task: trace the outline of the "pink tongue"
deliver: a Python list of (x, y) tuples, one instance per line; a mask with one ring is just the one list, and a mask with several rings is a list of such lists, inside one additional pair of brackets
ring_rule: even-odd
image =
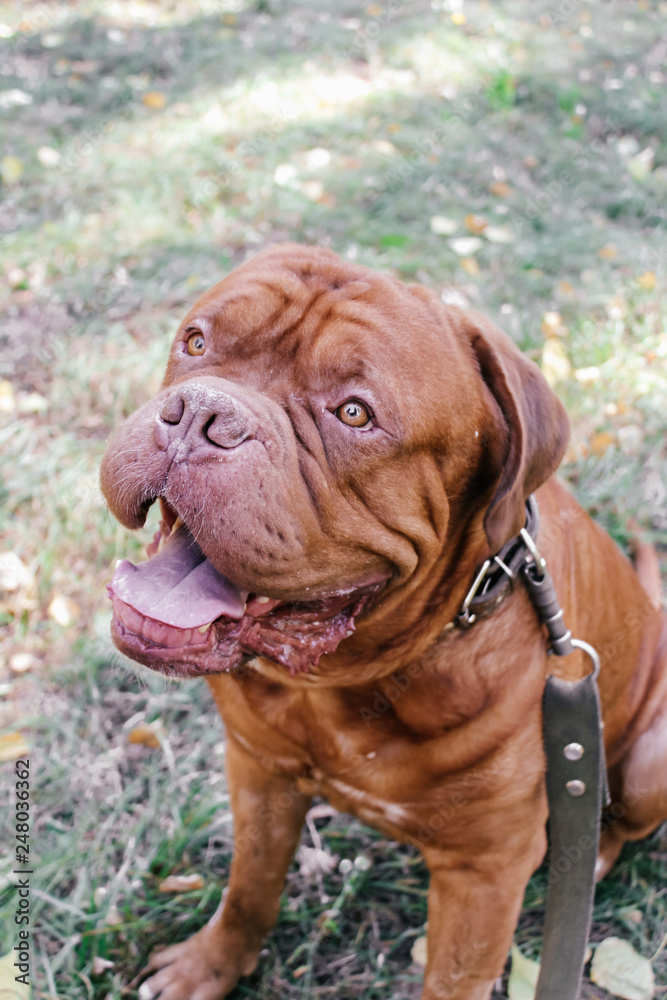
[(241, 591), (230, 581), (217, 571), (201, 550), (186, 527), (182, 524), (167, 540), (155, 556), (137, 566), (124, 559), (118, 566), (111, 583), (112, 594), (142, 614), (159, 622), (182, 629), (195, 628), (208, 624), (222, 615), (240, 619), (243, 615), (247, 592)]

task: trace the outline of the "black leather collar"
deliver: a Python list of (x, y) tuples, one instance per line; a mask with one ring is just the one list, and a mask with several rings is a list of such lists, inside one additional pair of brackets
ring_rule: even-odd
[[(458, 614), (449, 627), (456, 625), (464, 629), (471, 627), (476, 621), (489, 617), (513, 590), (521, 568), (532, 555), (521, 532), (504, 545), (500, 552), (486, 560), (476, 573), (471, 587)], [(535, 541), (539, 530), (539, 507), (532, 493), (526, 501), (526, 517), (525, 532)]]

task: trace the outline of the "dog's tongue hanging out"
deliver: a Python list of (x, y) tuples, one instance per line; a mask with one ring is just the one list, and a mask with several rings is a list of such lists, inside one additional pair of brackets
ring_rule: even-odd
[(142, 614), (156, 621), (181, 629), (199, 628), (222, 616), (237, 619), (242, 618), (247, 594), (218, 572), (201, 550), (185, 525), (181, 524), (168, 538), (156, 555), (137, 566), (125, 559), (119, 564), (111, 584), (113, 595)]
[(367, 586), (355, 592), (337, 593), (314, 602), (286, 604), (274, 599), (250, 595), (220, 573), (204, 554), (184, 524), (173, 530), (156, 555), (136, 566), (127, 560), (120, 562), (107, 591), (113, 602), (117, 638), (128, 653), (159, 669), (169, 666), (180, 675), (195, 676), (223, 671), (238, 665), (246, 654), (260, 654), (286, 667), (294, 674), (317, 664), (321, 654), (335, 651), (339, 643), (354, 630), (354, 619), (377, 589), (378, 585)]

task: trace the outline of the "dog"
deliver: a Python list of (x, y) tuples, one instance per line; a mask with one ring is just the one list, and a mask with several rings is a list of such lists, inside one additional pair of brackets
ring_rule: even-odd
[(194, 936), (151, 957), (140, 995), (165, 1000), (222, 1000), (256, 965), (261, 944), (277, 918), (280, 893), (313, 794), (397, 839), (419, 846), (429, 869), (428, 952), (422, 1000), (486, 1000), (505, 963), (528, 879), (545, 857), (547, 811), (541, 700), (548, 674), (578, 679), (591, 669), (582, 651), (555, 662), (525, 587), (516, 584), (469, 628), (459, 627), (461, 607), (480, 566), (520, 532), (526, 522), (526, 500), (534, 494), (541, 518), (537, 538), (572, 633), (599, 649), (602, 664), (599, 679), (610, 790), (619, 815), (600, 840), (599, 875), (609, 870), (624, 841), (644, 837), (667, 816), (667, 621), (659, 609), (660, 574), (652, 548), (639, 546), (635, 568), (554, 477), (569, 439), (567, 414), (537, 368), (487, 318), (441, 302), (432, 292), (343, 260), (327, 249), (284, 244), (257, 253), (199, 299), (176, 333), (161, 390), (113, 434), (103, 461), (100, 483), (112, 514), (129, 530), (143, 526), (149, 506), (157, 499), (163, 516), (151, 558), (137, 566), (122, 561), (111, 582), (114, 643), (129, 657), (170, 677), (205, 677), (225, 724), (227, 773), (235, 826), (235, 847), (226, 897), (208, 924)]

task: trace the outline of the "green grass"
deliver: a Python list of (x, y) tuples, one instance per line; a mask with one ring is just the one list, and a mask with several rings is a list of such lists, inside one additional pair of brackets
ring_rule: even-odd
[[(590, 1), (561, 18), (558, 3), (433, 0), (366, 8), (354, 4), (172, 0), (114, 5), (108, 0), (0, 6), (0, 130), (0, 538), (26, 567), (21, 588), (0, 594), (0, 725), (28, 734), (36, 770), (34, 843), (39, 851), (39, 894), (34, 895), (38, 993), (86, 1000), (119, 996), (155, 944), (186, 936), (206, 920), (228, 875), (232, 833), (223, 774), (222, 729), (203, 685), (169, 685), (119, 664), (108, 637), (109, 609), (103, 590), (117, 558), (138, 556), (157, 525), (129, 537), (107, 514), (96, 481), (108, 432), (157, 389), (170, 337), (194, 297), (260, 246), (286, 239), (329, 245), (343, 256), (424, 284), (486, 312), (546, 369), (573, 418), (572, 442), (563, 471), (580, 500), (621, 544), (628, 543), (634, 518), (663, 554), (667, 539), (665, 232), (667, 148), (664, 83), (655, 41), (667, 31), (667, 4)], [(409, 952), (426, 919), (426, 874), (421, 860), (346, 816), (317, 821), (325, 848), (342, 859), (367, 858), (372, 866), (325, 876), (322, 890), (293, 864), (277, 929), (267, 943), (257, 973), (238, 987), (236, 997), (406, 998), (419, 996), (420, 973)], [(616, 932), (650, 957), (667, 929), (664, 833), (651, 839), (629, 848), (597, 893), (593, 940)], [(538, 872), (529, 887), (516, 939), (527, 955), (539, 951), (546, 876)], [(155, 751), (126, 741), (132, 724), (161, 718), (168, 742)], [(0, 866), (0, 955), (13, 943), (7, 856)], [(194, 871), (205, 877), (204, 889), (168, 897), (157, 889), (164, 874)], [(470, 214), (488, 220), (478, 247), (459, 252)], [(10, 802), (11, 762), (2, 767), (2, 803)], [(33, 657), (26, 674), (10, 669), (16, 653)], [(667, 981), (667, 952), (655, 962), (663, 995)], [(436, 215), (451, 220), (448, 236), (433, 230)], [(113, 961), (113, 967), (94, 973), (93, 959)]]

